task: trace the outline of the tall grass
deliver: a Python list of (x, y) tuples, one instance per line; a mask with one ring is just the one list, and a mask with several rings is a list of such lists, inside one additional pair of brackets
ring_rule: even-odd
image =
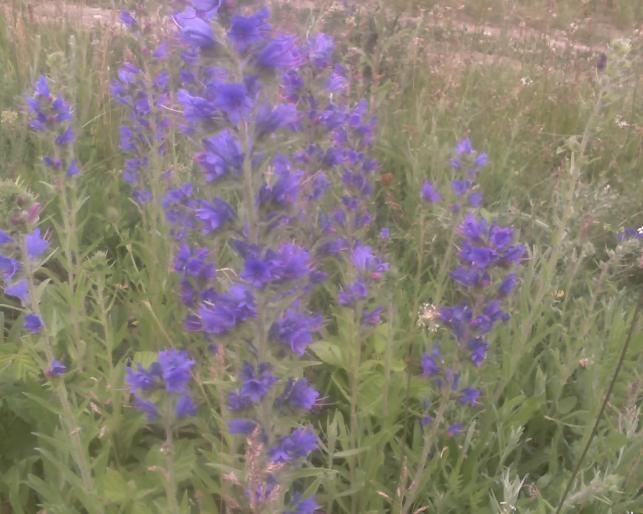
[[(640, 421), (643, 327), (633, 316), (643, 282), (640, 249), (633, 241), (616, 244), (619, 229), (643, 226), (643, 172), (640, 34), (631, 41), (631, 52), (609, 52), (610, 59), (622, 58), (609, 82), (595, 62), (613, 34), (629, 35), (643, 15), (639, 2), (511, 2), (492, 0), (469, 3), (379, 2), (344, 10), (338, 2), (297, 9), (274, 2), (276, 23), (332, 33), (349, 63), (354, 97), (368, 96), (379, 120), (375, 151), (380, 162), (375, 197), (377, 223), (391, 228), (391, 241), (379, 244), (393, 266), (382, 300), (387, 320), (361, 345), (358, 361), (348, 321), (338, 319), (311, 348), (320, 364), (313, 366), (314, 382), (324, 398), (313, 422), (322, 440), (315, 471), (299, 471), (327, 513), (394, 513), (414, 479), (420, 481), (413, 513), (554, 513), (569, 482), (563, 511), (593, 514), (642, 511), (640, 453), (643, 442)], [(108, 513), (143, 514), (168, 511), (162, 496), (167, 449), (156, 431), (135, 415), (124, 385), (124, 365), (132, 360), (148, 364), (159, 347), (187, 345), (176, 302), (167, 292), (177, 288), (165, 272), (170, 244), (152, 251), (141, 214), (121, 183), (118, 129), (123, 115), (109, 100), (109, 82), (131, 43), (114, 27), (48, 22), (33, 16), (25, 3), (13, 1), (0, 19), (0, 148), (0, 176), (32, 191), (45, 202), (42, 218), (59, 224), (55, 186), (39, 164), (40, 144), (26, 128), (22, 103), (38, 73), (46, 73), (74, 104), (79, 136), (77, 152), (85, 173), (77, 236), (82, 254), (77, 287), (68, 288), (69, 271), (58, 260), (46, 267), (48, 319), (56, 320), (56, 344), (73, 356), (84, 351), (87, 368), (76, 372), (69, 392), (81, 429), (80, 443), (89, 456), (97, 491), (85, 491), (74, 474), (74, 456), (59, 414), (51, 404), (51, 389), (20, 330), (15, 305), (5, 299), (0, 314), (0, 513), (90, 512), (97, 503)], [(460, 438), (440, 437), (422, 476), (415, 476), (422, 442), (421, 403), (430, 386), (419, 374), (419, 357), (436, 338), (417, 318), (427, 304), (438, 306), (455, 300), (448, 273), (454, 259), (451, 219), (424, 206), (419, 193), (424, 179), (449, 188), (451, 148), (465, 134), (490, 155), (490, 164), (480, 176), (488, 216), (515, 227), (528, 247), (528, 257), (507, 323), (496, 330), (487, 364), (479, 370), (483, 399)], [(180, 512), (230, 512), (236, 443), (223, 431), (222, 391), (230, 372), (215, 359), (194, 375), (206, 400), (194, 424), (180, 429), (174, 452)], [(612, 395), (577, 475), (572, 477), (599, 411), (631, 326), (634, 332)], [(69, 305), (84, 310), (80, 338), (75, 336)], [(462, 29), (462, 22), (499, 28), (493, 36)], [(559, 38), (566, 29), (567, 44), (552, 50), (551, 38)], [(610, 29), (593, 33), (587, 15)], [(112, 8), (112, 1), (90, 3)], [(582, 27), (570, 34), (570, 22)]]

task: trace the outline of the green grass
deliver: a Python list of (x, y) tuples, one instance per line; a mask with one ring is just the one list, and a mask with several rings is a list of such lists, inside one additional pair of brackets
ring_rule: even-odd
[[(553, 514), (588, 438), (627, 335), (643, 280), (639, 248), (633, 244), (616, 246), (615, 233), (625, 226), (643, 226), (643, 121), (641, 39), (634, 39), (627, 63), (614, 68), (611, 86), (599, 96), (605, 75), (596, 70), (595, 61), (613, 33), (627, 36), (643, 19), (643, 7), (637, 1), (556, 1), (556, 17), (547, 14), (546, 2), (489, 1), (442, 3), (438, 18), (427, 13), (437, 2), (376, 2), (351, 16), (323, 4), (314, 12), (275, 7), (276, 18), (335, 34), (350, 65), (355, 96), (366, 95), (378, 117), (377, 223), (391, 228), (392, 240), (385, 250), (393, 268), (385, 302), (390, 319), (365, 343), (357, 366), (342, 319), (314, 349), (321, 362), (313, 376), (328, 405), (313, 420), (325, 446), (314, 463), (323, 470), (309, 477), (327, 513), (390, 513), (414, 478), (421, 480), (417, 508), (433, 513), (510, 514), (512, 504), (520, 513)], [(169, 292), (173, 278), (151, 297), (149, 289), (162, 270), (147, 242), (151, 239), (119, 178), (118, 126), (122, 115), (109, 101), (109, 82), (129, 43), (108, 27), (83, 29), (73, 25), (32, 24), (26, 11), (13, 3), (14, 15), (0, 19), (0, 150), (0, 179), (19, 180), (45, 201), (45, 218), (57, 221), (54, 187), (36, 162), (39, 142), (26, 130), (21, 103), (38, 73), (45, 73), (75, 104), (80, 138), (77, 148), (87, 176), (80, 239), (84, 261), (78, 273), (86, 282), (75, 292), (65, 287), (65, 271), (51, 267), (52, 290), (47, 297), (52, 312), (65, 313), (70, 305), (83, 305), (90, 314), (82, 321), (86, 347), (74, 347), (70, 322), (61, 314), (58, 340), (72, 353), (88, 348), (91, 373), (79, 373), (71, 387), (96, 471), (99, 490), (109, 513), (145, 514), (165, 511), (150, 491), (162, 491), (163, 478), (155, 470), (164, 454), (157, 435), (134, 419), (123, 386), (123, 365), (134, 353), (155, 350), (168, 339), (179, 347), (188, 342)], [(419, 375), (418, 357), (437, 337), (416, 323), (422, 305), (456, 300), (448, 285), (450, 217), (421, 203), (419, 189), (425, 179), (447, 188), (451, 174), (448, 164), (454, 142), (465, 135), (490, 154), (490, 164), (479, 177), (489, 215), (517, 228), (530, 253), (508, 322), (494, 333), (492, 351), (479, 376), (485, 397), (463, 439), (441, 438), (422, 477), (415, 477), (423, 436), (417, 420), (429, 386)], [(63, 511), (72, 496), (59, 462), (72, 462), (56, 419), (35, 358), (20, 338), (14, 311), (4, 306), (1, 312), (0, 363), (0, 513), (32, 513), (43, 500)], [(566, 512), (589, 514), (642, 512), (640, 469), (643, 327), (638, 323), (612, 397), (566, 502)], [(218, 479), (234, 462), (228, 456), (234, 445), (214, 429), (220, 421), (215, 406), (203, 406), (207, 413), (183, 434), (178, 476), (185, 489), (190, 489), (190, 512), (224, 512), (226, 482)], [(544, 36), (521, 37), (513, 32), (520, 22), (555, 38), (573, 22), (582, 27), (572, 37), (596, 48), (551, 50)], [(460, 21), (499, 26), (498, 36), (462, 31)], [(357, 390), (359, 434), (350, 433), (349, 389)], [(203, 370), (198, 386), (209, 390), (218, 387), (217, 370)], [(610, 30), (590, 31), (586, 16)], [(113, 2), (86, 2), (109, 7)]]

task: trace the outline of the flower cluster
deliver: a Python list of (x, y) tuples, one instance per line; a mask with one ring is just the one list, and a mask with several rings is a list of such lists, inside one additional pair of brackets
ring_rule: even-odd
[[(26, 191), (16, 184), (0, 182), (0, 205), (9, 212), (7, 224), (0, 227), (0, 283), (4, 283), (3, 291), (5, 295), (19, 301), (24, 311), (23, 328), (30, 333), (35, 335), (40, 333), (45, 329), (40, 310), (40, 296), (42, 291), (34, 287), (34, 274), (43, 263), (51, 245), (42, 230), (36, 226), (40, 211), (40, 204)], [(44, 373), (50, 377), (61, 376), (66, 370), (65, 366), (54, 358), (50, 351), (45, 351), (49, 367)]]
[[(526, 251), (525, 245), (514, 243), (515, 235), (513, 228), (500, 225), (495, 220), (490, 222), (479, 212), (482, 196), (473, 180), (478, 172), (487, 162), (486, 154), (476, 153), (469, 140), (465, 139), (456, 146), (456, 156), (450, 163), (454, 170), (465, 170), (466, 178), (455, 178), (451, 183), (454, 200), (450, 210), (459, 215), (460, 221), (457, 227), (458, 264), (450, 273), (450, 277), (461, 291), (462, 301), (456, 305), (439, 308), (435, 317), (450, 334), (450, 339), (455, 342), (455, 351), (446, 352), (456, 360), (449, 362), (440, 344), (436, 343), (431, 351), (422, 356), (422, 375), (429, 378), (450, 398), (457, 398), (460, 405), (473, 406), (478, 404), (482, 393), (479, 389), (463, 386), (461, 377), (466, 375), (463, 365), (465, 360), (476, 368), (482, 365), (489, 347), (488, 335), (497, 323), (509, 320), (509, 314), (502, 309), (502, 303), (517, 285), (517, 274), (510, 270), (520, 263)], [(442, 196), (430, 182), (425, 182), (422, 192), (423, 199), (431, 203), (442, 201)], [(457, 435), (464, 427), (464, 423), (459, 422), (449, 425), (448, 435)], [(433, 417), (427, 413), (422, 421), (425, 425), (433, 421)], [(460, 203), (466, 198), (466, 204)]]
[(67, 177), (72, 177), (78, 175), (80, 171), (77, 160), (73, 158), (70, 149), (74, 142), (75, 137), (72, 125), (72, 115), (70, 106), (61, 95), (53, 96), (50, 90), (47, 78), (41, 75), (36, 82), (33, 96), (26, 99), (30, 119), (29, 124), (30, 128), (37, 132), (44, 134), (53, 139), (54, 154), (43, 156), (43, 162), (49, 168), (56, 171), (64, 171)]
[[(144, 184), (151, 182), (149, 151), (163, 154), (165, 122), (158, 119), (159, 108), (166, 104), (184, 113), (178, 128), (200, 145), (195, 149), (192, 172), (166, 190), (162, 203), (171, 234), (178, 243), (172, 269), (179, 275), (181, 303), (186, 307), (185, 329), (221, 357), (232, 353), (242, 365), (222, 411), (233, 413), (227, 421), (230, 433), (247, 435), (245, 469), (240, 478), (250, 510), (274, 509), (296, 513), (312, 512), (318, 507), (313, 498), (304, 499), (292, 488), (286, 468), (303, 462), (317, 447), (317, 437), (302, 417), (316, 406), (319, 394), (306, 379), (301, 361), (323, 325), (323, 317), (308, 310), (310, 294), (328, 275), (319, 268), (324, 264), (332, 271), (334, 261), (344, 264), (337, 303), (356, 312), (358, 326), (371, 327), (379, 323), (382, 308), (371, 304), (375, 285), (389, 268), (364, 241), (373, 221), (368, 207), (373, 190), (369, 177), (378, 165), (368, 154), (375, 125), (364, 100), (351, 108), (346, 101), (347, 80), (344, 68), (333, 64), (334, 41), (324, 33), (303, 41), (273, 29), (266, 8), (235, 12), (233, 4), (216, 0), (179, 1), (180, 9), (172, 18), (179, 36), (165, 47), (165, 59), (179, 58), (178, 76), (158, 81), (149, 71), (127, 64), (122, 67), (112, 89), (116, 100), (130, 108), (130, 125), (121, 129), (121, 148), (129, 154), (124, 177), (137, 188), (139, 198), (151, 199)], [(152, 416), (156, 412), (142, 395), (147, 378), (159, 373), (151, 369), (128, 370), (128, 380), (140, 406)], [(122, 13), (122, 21), (135, 32), (141, 26), (130, 13)]]
[(155, 191), (160, 187), (160, 157), (164, 155), (167, 149), (167, 140), (170, 121), (163, 109), (169, 104), (169, 97), (171, 76), (165, 67), (168, 49), (166, 44), (160, 44), (152, 48), (145, 46), (138, 21), (127, 11), (121, 11), (121, 19), (128, 29), (137, 36), (139, 44), (143, 46), (142, 51), (144, 59), (140, 66), (127, 61), (118, 68), (117, 77), (111, 82), (111, 93), (115, 101), (126, 108), (128, 116), (127, 122), (120, 126), (120, 148), (126, 155), (122, 175), (123, 180), (132, 188), (134, 198), (140, 205), (149, 202), (153, 196), (160, 197), (160, 192)]
[(148, 421), (153, 422), (161, 416), (170, 420), (185, 418), (196, 414), (196, 407), (189, 393), (188, 385), (191, 377), (191, 370), (196, 362), (190, 358), (187, 352), (173, 349), (168, 349), (158, 353), (157, 360), (146, 369), (140, 363), (135, 369), (130, 367), (126, 369), (126, 378), (130, 391), (134, 395), (136, 408), (146, 414)]

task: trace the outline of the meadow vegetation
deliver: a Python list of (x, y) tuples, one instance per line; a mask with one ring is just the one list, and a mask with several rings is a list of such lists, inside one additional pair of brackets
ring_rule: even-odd
[[(0, 514), (319, 513), (625, 514), (643, 512), (641, 452), (643, 236), (643, 4), (635, 0), (506, 1), (268, 1), (274, 33), (294, 33), (308, 56), (262, 51), (275, 41), (261, 14), (258, 31), (221, 32), (235, 23), (228, 6), (210, 20), (213, 40), (228, 42), (220, 55), (206, 30), (170, 13), (180, 10), (174, 2), (98, 0), (47, 3), (7, 0), (0, 2), (0, 237), (0, 331)], [(243, 102), (200, 104), (199, 87), (214, 78), (214, 95), (245, 88)], [(316, 100), (309, 103), (279, 81), (296, 68)], [(267, 119), (253, 103), (258, 97), (277, 106)], [(237, 1), (246, 14), (260, 11), (260, 2)], [(152, 107), (143, 109), (130, 99), (142, 94)], [(130, 8), (135, 23), (118, 17), (120, 8)], [(156, 51), (163, 40), (171, 41), (165, 58)], [(99, 9), (101, 16), (82, 16), (85, 9)], [(251, 67), (261, 86), (247, 79)]]

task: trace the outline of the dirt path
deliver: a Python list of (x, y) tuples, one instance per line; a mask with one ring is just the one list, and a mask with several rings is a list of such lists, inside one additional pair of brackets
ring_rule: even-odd
[[(543, 41), (554, 51), (563, 50), (573, 50), (579, 52), (595, 52), (601, 49), (602, 45), (589, 45), (581, 43), (570, 38), (568, 33), (559, 30), (555, 30), (545, 33), (529, 27), (525, 25), (516, 27), (508, 31), (504, 28), (487, 24), (479, 24), (472, 21), (463, 19), (461, 15), (443, 10), (436, 15), (432, 14), (424, 19), (425, 26), (432, 29), (447, 28), (466, 34), (473, 34), (492, 39), (507, 38), (512, 41), (528, 42), (533, 41)], [(42, 1), (27, 0), (21, 7), (31, 21), (45, 23), (66, 23), (88, 27), (97, 26), (105, 26), (122, 27), (117, 10), (86, 6), (74, 3), (69, 3), (59, 0)], [(298, 9), (308, 10), (315, 8), (319, 8), (319, 4), (306, 0), (273, 0), (272, 5), (287, 4)], [(11, 2), (3, 1), (0, 5), (6, 16), (15, 15)], [(329, 8), (334, 8), (330, 3)]]

